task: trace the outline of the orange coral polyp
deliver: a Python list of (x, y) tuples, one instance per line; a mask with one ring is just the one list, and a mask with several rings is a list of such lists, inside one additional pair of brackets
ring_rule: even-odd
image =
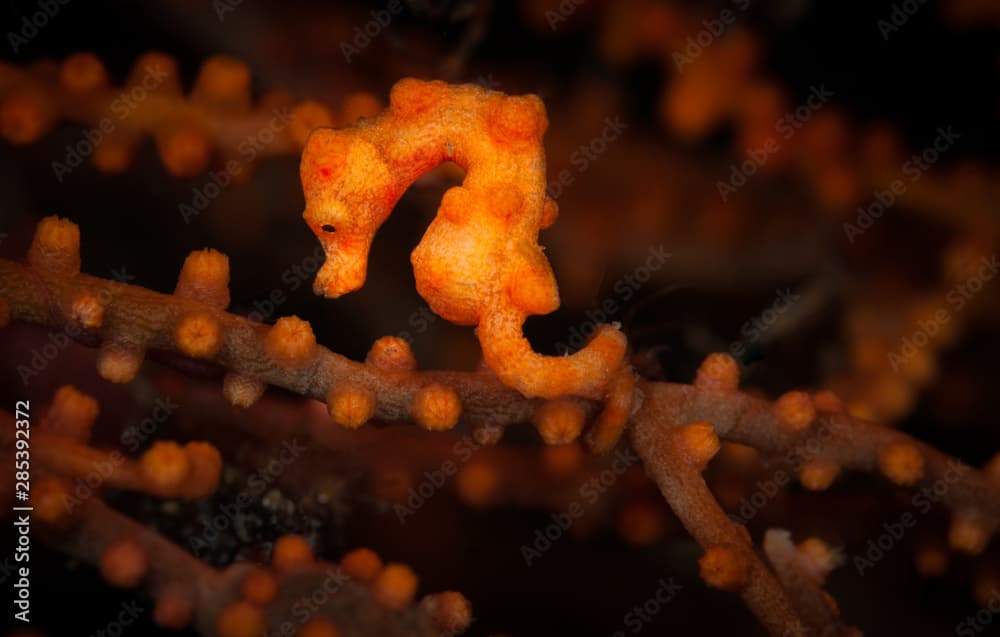
[(383, 568), (383, 563), (379, 555), (372, 550), (367, 548), (359, 548), (351, 551), (344, 555), (341, 561), (341, 567), (346, 574), (354, 579), (363, 582), (369, 582), (373, 580)]
[(749, 570), (747, 561), (741, 553), (734, 547), (726, 545), (714, 545), (708, 547), (699, 561), (700, 573), (703, 580), (711, 587), (732, 592), (740, 590), (746, 583), (749, 577)]
[(428, 613), (435, 625), (443, 634), (452, 635), (457, 635), (465, 631), (471, 624), (473, 620), (471, 604), (463, 594), (451, 591), (426, 596), (421, 602), (421, 607)]
[(610, 326), (601, 327), (587, 348), (569, 357), (538, 356), (521, 332), (527, 315), (549, 313), (559, 306), (558, 290), (548, 262), (537, 242), (538, 231), (555, 220), (556, 206), (545, 194), (545, 164), (541, 137), (548, 125), (543, 104), (536, 96), (508, 96), (471, 85), (455, 86), (404, 78), (392, 88), (389, 110), (342, 130), (318, 129), (309, 137), (300, 167), (306, 201), (305, 220), (322, 244), (328, 258), (314, 281), (315, 292), (334, 298), (363, 286), (372, 238), (408, 186), (421, 175), (445, 161), (453, 161), (467, 171), (464, 183), (446, 192), (438, 213), (411, 256), (418, 291), (435, 313), (457, 324), (476, 326), (486, 365), (505, 383), (527, 396), (550, 398), (573, 394), (600, 399), (612, 375), (619, 370), (625, 347), (624, 335)]
[(90, 437), (91, 428), (96, 420), (99, 412), (98, 402), (92, 397), (81, 392), (71, 385), (66, 385), (59, 388), (54, 397), (48, 416), (46, 426), (55, 434), (83, 442), (87, 441)]
[(739, 378), (739, 367), (734, 358), (728, 354), (722, 353), (713, 353), (706, 357), (699, 367), (694, 383), (696, 387), (712, 391), (729, 392), (734, 392), (738, 390)]
[(142, 348), (129, 344), (112, 342), (102, 344), (97, 359), (98, 372), (101, 377), (113, 383), (127, 383), (134, 379), (137, 374), (143, 360), (144, 354)]
[(191, 462), (189, 456), (181, 446), (174, 442), (160, 441), (155, 443), (143, 455), (140, 461), (140, 469), (143, 480), (153, 493), (173, 494), (188, 478), (191, 471)]
[(28, 261), (31, 266), (43, 272), (68, 276), (72, 276), (80, 273), (80, 234), (78, 226), (71, 221), (54, 216), (42, 218), (36, 230), (28, 254)]
[(808, 394), (798, 391), (790, 391), (779, 397), (774, 405), (775, 413), (782, 428), (789, 432), (795, 433), (805, 431), (816, 418), (816, 411), (811, 398)]
[(167, 588), (156, 600), (153, 617), (155, 623), (162, 628), (173, 630), (181, 630), (190, 624), (194, 615), (194, 602), (191, 595), (186, 591), (175, 588)]
[(110, 544), (102, 553), (100, 559), (100, 571), (105, 580), (116, 587), (125, 588), (132, 588), (138, 585), (146, 575), (149, 569), (149, 560), (146, 551), (139, 542), (131, 538), (124, 538)]
[(222, 466), (222, 460), (219, 451), (209, 443), (193, 441), (186, 444), (184, 448), (184, 452), (188, 460), (189, 470), (182, 489), (184, 497), (195, 498), (205, 497), (216, 491), (220, 482)]
[(878, 461), (880, 469), (885, 476), (894, 483), (900, 486), (911, 486), (917, 483), (924, 475), (925, 460), (919, 448), (910, 441), (900, 440), (890, 444), (879, 452)]
[(214, 104), (235, 107), (248, 108), (250, 103), (250, 69), (245, 63), (236, 58), (221, 55), (212, 57), (205, 61), (201, 68), (191, 95), (194, 99)]
[(59, 76), (60, 84), (69, 91), (75, 93), (85, 93), (105, 88), (108, 84), (108, 77), (103, 63), (92, 53), (76, 53), (66, 58), (60, 67)]
[(336, 625), (324, 618), (313, 618), (306, 623), (300, 628), (295, 637), (341, 637), (342, 633), (337, 629)]
[(456, 489), (461, 499), (467, 504), (477, 507), (484, 507), (488, 505), (498, 490), (500, 479), (498, 472), (493, 466), (483, 462), (473, 462), (468, 464), (459, 471), (456, 483)]
[(390, 563), (383, 568), (371, 583), (371, 589), (372, 595), (376, 602), (383, 607), (392, 610), (402, 610), (411, 604), (417, 591), (418, 581), (417, 576), (411, 568), (402, 564)]
[(213, 316), (206, 312), (196, 312), (181, 317), (176, 326), (174, 334), (175, 341), (179, 349), (185, 354), (194, 358), (208, 358), (215, 354), (222, 344), (222, 331), (221, 327)]
[(328, 396), (328, 412), (335, 423), (349, 429), (355, 429), (363, 425), (373, 417), (376, 406), (376, 398), (373, 391), (361, 384), (351, 381), (343, 381), (334, 386)]
[(841, 468), (836, 463), (822, 459), (818, 459), (805, 463), (800, 470), (799, 478), (802, 485), (807, 489), (815, 491), (822, 491), (828, 488), (833, 482), (839, 474)]
[(309, 136), (314, 129), (324, 127), (331, 127), (335, 125), (335, 116), (327, 106), (312, 100), (306, 100), (297, 105), (292, 111), (289, 126), (289, 131), (292, 138), (299, 147), (304, 147), (308, 140)]
[(70, 317), (85, 329), (92, 329), (99, 328), (103, 322), (105, 309), (104, 305), (98, 297), (89, 292), (79, 292), (74, 296), (70, 309)]
[(948, 531), (948, 542), (953, 549), (969, 555), (978, 555), (984, 551), (989, 543), (992, 532), (981, 520), (967, 514), (957, 513), (954, 517)]
[(73, 485), (64, 479), (56, 478), (44, 478), (33, 484), (32, 501), (34, 512), (34, 517), (43, 523), (52, 526), (60, 526), (69, 521), (71, 514), (70, 507), (66, 505), (72, 497)]
[(267, 605), (276, 598), (278, 591), (278, 583), (276, 577), (269, 570), (257, 570), (248, 575), (244, 580), (241, 587), (242, 596), (245, 600), (262, 607)]
[(285, 571), (294, 569), (311, 564), (316, 560), (312, 549), (308, 542), (301, 536), (291, 534), (283, 536), (276, 541), (272, 554), (272, 564), (277, 571)]
[(555, 399), (543, 403), (535, 413), (534, 422), (539, 433), (545, 442), (550, 445), (565, 445), (574, 442), (579, 436), (583, 428), (585, 417), (583, 409), (576, 403), (568, 399)]
[(256, 378), (234, 372), (229, 372), (223, 378), (223, 392), (226, 399), (233, 405), (238, 407), (247, 408), (251, 406), (259, 400), (266, 390), (267, 384)]
[(265, 348), (269, 357), (280, 367), (284, 369), (299, 369), (308, 365), (315, 355), (317, 345), (315, 336), (309, 323), (295, 316), (288, 316), (280, 319), (272, 326), (267, 335), (265, 342)]
[(411, 411), (414, 419), (421, 427), (433, 431), (444, 431), (453, 428), (457, 423), (461, 414), (461, 402), (455, 391), (446, 385), (438, 383), (433, 383), (421, 388), (414, 397)]
[(219, 637), (264, 637), (266, 630), (266, 622), (263, 612), (255, 606), (247, 602), (239, 601), (224, 607), (217, 617), (216, 624), (216, 632)]
[(703, 469), (721, 448), (721, 443), (713, 425), (705, 420), (687, 424), (677, 429), (677, 433), (681, 451), (694, 465)]
[(175, 295), (196, 300), (221, 310), (226, 309), (230, 303), (229, 284), (230, 277), (228, 257), (213, 249), (192, 251), (185, 260), (175, 289)]

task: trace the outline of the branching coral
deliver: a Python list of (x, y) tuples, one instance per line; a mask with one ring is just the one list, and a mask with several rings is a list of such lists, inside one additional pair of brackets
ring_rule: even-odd
[(202, 173), (215, 150), (233, 179), (250, 173), (242, 165), (266, 156), (299, 153), (313, 128), (353, 122), (357, 117), (374, 115), (379, 107), (377, 100), (368, 93), (347, 94), (338, 111), (315, 100), (295, 101), (287, 94), (272, 91), (255, 104), (251, 103), (249, 68), (240, 60), (226, 56), (215, 56), (204, 63), (188, 96), (183, 94), (177, 61), (161, 52), (150, 52), (137, 59), (123, 87), (112, 87), (105, 66), (91, 53), (75, 53), (57, 65), (46, 61), (27, 69), (5, 64), (0, 65), (0, 135), (14, 144), (33, 143), (63, 118), (88, 127), (79, 143), (67, 148), (65, 158), (52, 164), (58, 180), (88, 157), (101, 172), (116, 173), (127, 170), (144, 135), (153, 137), (165, 169), (174, 176), (189, 177)]
[[(629, 441), (683, 526), (704, 549), (699, 571), (708, 585), (738, 593), (772, 635), (850, 634), (820, 586), (837, 560), (823, 543), (810, 539), (796, 547), (779, 532), (768, 533), (763, 544), (773, 570), (756, 554), (748, 529), (729, 518), (702, 476), (724, 441), (744, 444), (769, 457), (809, 449), (799, 477), (804, 486), (821, 491), (847, 470), (878, 471), (898, 487), (921, 487), (949, 480), (942, 502), (952, 510), (951, 547), (970, 554), (981, 554), (1000, 524), (1000, 488), (992, 475), (974, 470), (905, 435), (852, 417), (832, 393), (788, 392), (773, 402), (740, 392), (737, 362), (722, 353), (706, 358), (691, 385), (635, 379), (623, 362), (624, 338), (608, 327), (577, 356), (552, 360), (533, 353), (520, 331), (526, 315), (551, 311), (558, 300), (552, 275), (537, 243), (537, 231), (555, 219), (555, 206), (546, 200), (540, 137), (545, 127), (544, 111), (536, 98), (512, 98), (480, 89), (406, 80), (395, 87), (388, 112), (344, 131), (319, 130), (310, 139), (301, 162), (307, 221), (327, 249), (328, 262), (317, 278), (317, 291), (333, 297), (361, 286), (372, 236), (408, 185), (427, 169), (451, 158), (469, 169), (465, 184), (450, 191), (413, 258), (419, 291), (443, 318), (477, 327), (489, 372), (420, 372), (405, 340), (389, 337), (376, 341), (364, 363), (353, 362), (318, 345), (309, 323), (291, 315), (267, 326), (227, 312), (229, 259), (211, 249), (191, 254), (185, 262), (173, 295), (81, 274), (78, 227), (52, 216), (40, 222), (25, 264), (0, 260), (0, 306), (3, 318), (59, 329), (86, 345), (99, 347), (98, 372), (118, 384), (134, 379), (147, 351), (159, 350), (181, 360), (221, 368), (223, 393), (233, 405), (250, 406), (273, 384), (325, 402), (334, 423), (352, 431), (367, 421), (413, 422), (433, 432), (468, 426), (479, 440), (497, 441), (509, 424), (532, 422), (545, 442), (559, 446), (582, 436), (594, 451), (609, 451), (629, 424)], [(276, 543), (269, 568), (213, 570), (157, 535), (92, 499), (69, 514), (48, 505), (49, 541), (98, 566), (107, 580), (123, 587), (145, 583), (157, 601), (157, 617), (162, 626), (195, 622), (206, 635), (258, 635), (282, 622), (292, 601), (323, 585), (328, 572), (343, 573), (345, 582), (297, 634), (420, 634), (463, 629), (472, 620), (466, 599), (449, 592), (412, 605), (419, 584), (413, 571), (362, 549), (345, 555), (338, 570), (318, 562), (303, 538), (287, 537)], [(108, 484), (160, 495), (197, 497), (213, 489), (220, 461), (208, 446), (157, 443), (138, 461), (125, 461)], [(39, 444), (41, 462), (57, 476), (77, 477), (105, 457), (84, 443), (95, 406), (67, 389), (58, 396)], [(473, 505), (497, 499), (498, 475), (484, 462), (466, 466), (455, 488)], [(42, 492), (51, 504), (69, 491), (58, 477)]]
[[(52, 480), (71, 479), (85, 483), (94, 479), (112, 488), (141, 492), (163, 497), (198, 499), (212, 493), (218, 485), (221, 461), (218, 451), (204, 442), (190, 442), (184, 446), (169, 441), (159, 441), (147, 450), (139, 460), (132, 460), (117, 451), (107, 451), (89, 446), (90, 429), (97, 416), (96, 401), (70, 386), (64, 386), (57, 392), (47, 415), (31, 438), (36, 471)], [(19, 436), (13, 418), (4, 418), (0, 432), (0, 444), (13, 449)], [(64, 516), (52, 498), (46, 498), (51, 506), (42, 506), (43, 516), (60, 523)], [(55, 482), (46, 482), (53, 487), (52, 494), (59, 495)], [(68, 501), (73, 502), (75, 496), (67, 494)]]
[[(184, 447), (160, 441), (154, 444), (137, 463), (120, 454), (90, 448), (70, 438), (88, 430), (96, 414), (96, 401), (67, 385), (58, 392), (40, 428), (31, 438), (37, 477), (32, 496), (35, 520), (41, 523), (44, 539), (54, 546), (95, 566), (110, 585), (127, 589), (143, 586), (156, 602), (153, 618), (162, 628), (179, 629), (194, 624), (202, 633), (228, 637), (261, 636), (272, 631), (298, 636), (350, 634), (434, 635), (445, 629), (460, 632), (469, 624), (468, 602), (458, 593), (429, 594), (416, 606), (417, 576), (404, 564), (383, 564), (375, 553), (362, 548), (346, 555), (342, 565), (317, 561), (305, 539), (290, 534), (275, 541), (269, 566), (234, 565), (222, 570), (213, 569), (149, 529), (108, 507), (98, 498), (101, 490), (140, 490), (164, 498), (202, 498), (216, 490), (221, 464), (217, 450), (203, 443), (189, 443)], [(14, 450), (14, 417), (0, 412), (0, 454), (9, 458)], [(358, 569), (358, 555), (368, 556), (369, 567)]]
[[(218, 252), (196, 252), (185, 261), (174, 295), (162, 295), (142, 288), (95, 278), (79, 272), (79, 230), (71, 222), (51, 216), (40, 223), (29, 253), (28, 266), (0, 260), (0, 296), (11, 306), (10, 317), (61, 329), (83, 343), (100, 346), (98, 373), (111, 382), (128, 382), (134, 378), (147, 350), (160, 350), (220, 365), (227, 369), (222, 389), (233, 405), (250, 406), (270, 383), (327, 402), (335, 422), (354, 428), (370, 417), (386, 422), (415, 422), (429, 429), (448, 429), (460, 423), (476, 426), (500, 427), (529, 420), (538, 401), (526, 399), (487, 373), (415, 372), (416, 364), (406, 342), (392, 336), (375, 342), (365, 364), (353, 362), (318, 345), (307, 321), (287, 316), (269, 327), (225, 312), (222, 308), (228, 304), (228, 260)], [(631, 383), (625, 379), (613, 386), (607, 410), (602, 411), (591, 437), (602, 450), (612, 447), (628, 414), (623, 404), (631, 402)], [(81, 318), (80, 305), (91, 308), (87, 316), (100, 316), (100, 320)], [(588, 414), (598, 412), (593, 404), (581, 400)]]
[[(372, 412), (378, 420), (437, 422), (442, 412), (435, 398), (417, 400), (423, 390), (449, 393), (462, 403), (457, 422), (497, 427), (534, 420), (546, 437), (562, 441), (561, 433), (580, 417), (569, 413), (595, 414), (600, 406), (588, 401), (550, 402), (526, 399), (485, 373), (417, 372), (403, 342), (380, 341), (366, 364), (353, 363), (315, 344), (310, 330), (262, 326), (181, 294), (163, 295), (133, 286), (106, 281), (75, 272), (78, 234), (70, 223), (52, 218), (41, 225), (26, 266), (0, 260), (0, 295), (10, 309), (11, 318), (64, 329), (74, 324), (69, 300), (85, 294), (99, 300), (103, 318), (98, 328), (77, 327), (81, 342), (102, 347), (102, 374), (123, 383), (137, 371), (144, 350), (158, 348), (211, 360), (229, 369), (224, 386), (229, 399), (244, 404), (259, 396), (265, 383), (278, 385), (321, 400), (342, 383), (353, 383), (343, 393), (365, 404), (366, 388), (379, 398)], [(772, 404), (737, 392), (737, 367), (729, 356), (719, 355), (706, 359), (693, 386), (642, 381), (635, 387), (643, 402), (631, 417), (633, 446), (688, 530), (708, 551), (702, 566), (706, 582), (740, 593), (772, 634), (805, 634), (806, 619), (780, 582), (754, 554), (745, 529), (727, 518), (699, 474), (718, 449), (718, 436), (756, 448), (767, 454), (779, 454), (820, 435), (824, 439), (816, 458), (839, 468), (869, 471), (880, 467), (890, 480), (929, 483), (951, 473), (958, 462), (901, 434), (847, 417), (829, 395), (788, 394)], [(964, 466), (943, 501), (957, 513), (951, 541), (957, 550), (979, 553), (1000, 523), (1000, 502), (995, 481)], [(194, 337), (177, 329), (191, 315), (203, 317), (204, 326)], [(202, 289), (202, 297), (219, 304), (220, 290), (209, 285), (181, 285), (181, 289)], [(192, 257), (180, 279), (189, 282), (204, 258)], [(915, 454), (921, 459), (919, 470), (893, 459)], [(267, 352), (307, 352), (275, 361)], [(212, 347), (191, 348), (186, 339), (216, 342)], [(225, 280), (211, 267), (212, 276), (203, 275), (202, 282)], [(288, 333), (268, 347), (269, 333)], [(107, 367), (108, 352), (116, 352), (115, 364)], [(85, 452), (75, 448), (62, 451), (70, 457)], [(609, 435), (598, 430), (592, 437), (602, 439)], [(220, 268), (225, 259), (212, 258)], [(621, 410), (621, 403), (607, 408)]]
[(369, 582), (350, 569), (347, 555), (343, 564), (316, 561), (310, 554), (289, 564), (282, 542), (302, 543), (301, 537), (284, 537), (276, 545), (271, 565), (256, 567), (241, 563), (219, 571), (206, 565), (153, 532), (123, 516), (94, 499), (80, 508), (71, 524), (62, 528), (45, 527), (47, 541), (71, 554), (98, 566), (107, 582), (126, 589), (142, 585), (156, 601), (154, 619), (161, 627), (177, 629), (193, 624), (201, 633), (223, 637), (261, 636), (276, 633), (302, 636), (338, 634), (435, 635), (445, 626), (457, 624), (463, 631), (469, 621), (439, 608), (443, 599), (447, 603), (455, 593), (427, 595), (419, 605), (414, 603), (417, 580), (410, 568), (399, 564), (379, 565)]

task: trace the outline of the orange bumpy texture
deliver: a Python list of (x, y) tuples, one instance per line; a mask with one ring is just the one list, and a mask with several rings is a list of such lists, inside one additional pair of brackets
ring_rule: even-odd
[(471, 85), (454, 86), (438, 81), (403, 79), (392, 88), (389, 108), (379, 116), (340, 130), (318, 129), (311, 135), (302, 156), (301, 175), (306, 202), (305, 219), (324, 247), (327, 258), (314, 283), (315, 292), (333, 298), (362, 287), (372, 238), (404, 192), (418, 177), (445, 161), (453, 161), (468, 171), (463, 184), (446, 191), (436, 216), (411, 256), (418, 291), (435, 313), (457, 324), (476, 325), (486, 364), (506, 383), (528, 396), (554, 397), (572, 395), (601, 398), (611, 376), (622, 366), (626, 338), (612, 326), (602, 326), (587, 347), (570, 357), (549, 357), (536, 354), (521, 333), (527, 315), (550, 313), (559, 306), (558, 290), (549, 264), (537, 240), (539, 231), (555, 222), (558, 207), (545, 193), (545, 160), (541, 138), (548, 125), (544, 106), (536, 96), (509, 96)]

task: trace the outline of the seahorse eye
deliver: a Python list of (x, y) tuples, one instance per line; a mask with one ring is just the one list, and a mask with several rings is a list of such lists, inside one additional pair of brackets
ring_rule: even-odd
[(333, 225), (329, 224), (325, 224), (321, 226), (321, 228), (324, 232), (333, 233), (337, 230), (336, 229)]

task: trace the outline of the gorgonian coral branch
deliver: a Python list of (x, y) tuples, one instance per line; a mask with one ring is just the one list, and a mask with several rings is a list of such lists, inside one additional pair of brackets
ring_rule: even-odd
[(0, 63), (0, 135), (14, 144), (32, 143), (63, 118), (89, 127), (79, 143), (67, 147), (66, 155), (52, 164), (58, 179), (89, 157), (102, 172), (116, 173), (128, 169), (139, 144), (146, 135), (154, 138), (164, 166), (173, 176), (190, 177), (206, 168), (213, 150), (219, 150), (225, 160), (237, 162), (235, 171), (227, 163), (226, 170), (236, 175), (242, 172), (241, 164), (265, 156), (295, 154), (301, 150), (310, 132), (317, 127), (353, 122), (359, 116), (374, 115), (380, 105), (367, 93), (352, 94), (345, 98), (341, 114), (312, 99), (295, 103), (288, 96), (275, 93), (266, 95), (256, 104), (251, 103), (250, 70), (241, 60), (225, 56), (212, 57), (203, 64), (188, 96), (183, 93), (177, 61), (161, 52), (150, 52), (137, 59), (123, 87), (112, 87), (107, 72), (100, 60), (91, 53), (76, 53), (57, 65), (47, 62), (26, 69)]
[(854, 631), (840, 624), (836, 604), (831, 596), (819, 588), (829, 571), (837, 565), (837, 555), (819, 540), (809, 539), (797, 546), (791, 542), (789, 531), (772, 529), (767, 531), (763, 544), (766, 555), (804, 623), (804, 627), (816, 635), (857, 635)]
[[(219, 452), (212, 446), (203, 442), (190, 442), (183, 446), (170, 441), (157, 441), (137, 460), (128, 458), (118, 451), (101, 449), (89, 445), (90, 429), (97, 414), (96, 401), (70, 386), (63, 386), (56, 394), (48, 413), (30, 435), (31, 446), (35, 472), (76, 480), (85, 485), (88, 492), (94, 489), (89, 483), (95, 480), (107, 487), (140, 492), (163, 497), (197, 499), (213, 493), (218, 486), (222, 462)], [(13, 453), (19, 438), (15, 420), (11, 414), (0, 411), (0, 453)], [(72, 508), (74, 502), (66, 502), (66, 508)]]
[(599, 399), (623, 361), (625, 337), (610, 325), (601, 327), (586, 348), (569, 357), (547, 357), (536, 354), (520, 330), (528, 315), (549, 313), (558, 307), (559, 297), (552, 271), (537, 241), (538, 232), (555, 221), (558, 206), (546, 194), (544, 150), (540, 139), (548, 125), (543, 104), (536, 96), (508, 96), (472, 85), (459, 86), (405, 79), (392, 88), (389, 107), (382, 115), (341, 130), (319, 129), (312, 134), (302, 156), (301, 175), (306, 201), (305, 220), (324, 246), (327, 258), (314, 283), (316, 292), (333, 298), (363, 286), (372, 238), (407, 188), (422, 174), (446, 161), (453, 161), (468, 171), (463, 184), (446, 191), (437, 215), (411, 256), (418, 291), (436, 314), (460, 325), (476, 325), (485, 363), (506, 383), (527, 396), (557, 397), (571, 394)]
[(316, 561), (305, 541), (297, 536), (284, 536), (275, 543), (270, 564), (257, 566), (241, 562), (220, 570), (210, 567), (150, 529), (113, 510), (96, 498), (86, 501), (64, 525), (42, 527), (47, 543), (98, 568), (103, 578), (114, 586), (127, 589), (143, 587), (155, 601), (153, 620), (162, 627), (177, 630), (193, 624), (201, 634), (222, 637), (262, 637), (266, 634), (310, 635), (421, 635), (460, 634), (472, 620), (468, 602), (460, 594), (450, 592), (428, 595), (418, 604), (414, 603), (418, 582), (416, 575), (404, 564), (386, 564), (369, 549), (356, 550), (346, 554), (340, 563)]
[[(128, 461), (89, 448), (72, 437), (88, 432), (96, 412), (96, 401), (68, 386), (61, 389), (31, 439), (34, 460), (33, 519), (38, 522), (45, 540), (52, 546), (93, 565), (110, 585), (126, 589), (143, 587), (155, 601), (154, 621), (163, 628), (180, 629), (193, 623), (202, 634), (224, 637), (258, 637), (276, 633), (308, 637), (345, 634), (388, 634), (411, 635), (460, 634), (472, 620), (468, 601), (456, 592), (427, 595), (418, 606), (414, 604), (419, 579), (407, 565), (394, 563), (386, 564), (370, 549), (357, 549), (345, 555), (340, 564), (316, 561), (309, 543), (298, 535), (284, 535), (274, 543), (269, 564), (254, 567), (243, 563), (220, 570), (210, 567), (153, 531), (106, 506), (97, 495), (91, 478), (108, 487), (150, 491), (155, 496), (201, 498), (216, 489), (220, 465), (217, 451), (206, 462), (203, 443), (190, 443), (179, 455), (159, 452), (160, 441), (147, 451), (138, 467), (125, 465)], [(0, 411), (0, 456), (13, 462), (13, 415)], [(67, 479), (84, 477), (88, 491), (83, 494)]]
[[(597, 404), (567, 397), (549, 401), (525, 398), (487, 373), (418, 372), (406, 344), (396, 338), (377, 341), (364, 364), (352, 362), (317, 345), (308, 323), (289, 316), (268, 327), (228, 313), (228, 261), (212, 250), (193, 253), (185, 262), (174, 294), (160, 294), (135, 286), (98, 279), (79, 273), (79, 230), (69, 222), (50, 217), (40, 224), (25, 265), (0, 260), (0, 317), (70, 330), (83, 343), (100, 346), (99, 373), (110, 381), (125, 382), (133, 378), (147, 349), (162, 349), (229, 368), (222, 390), (233, 404), (251, 405), (271, 383), (326, 402), (335, 422), (353, 428), (372, 418), (393, 421), (414, 421), (431, 430), (446, 429), (460, 422), (501, 427), (517, 422), (534, 421), (545, 440), (564, 443), (580, 434), (583, 420), (597, 412)], [(956, 470), (958, 462), (904, 435), (847, 416), (833, 395), (791, 392), (772, 402), (738, 393), (736, 363), (726, 355), (712, 355), (702, 365), (693, 385), (638, 381), (634, 413), (624, 407), (632, 404), (632, 382), (617, 381), (602, 418), (589, 438), (603, 448), (616, 438), (599, 428), (631, 415), (633, 444), (674, 510), (706, 551), (701, 567), (706, 580), (720, 587), (739, 591), (774, 635), (803, 625), (781, 584), (754, 555), (744, 529), (725, 516), (699, 474), (718, 446), (717, 434), (775, 455), (807, 444), (814, 436), (824, 435), (799, 474), (804, 485), (825, 489), (842, 469), (878, 470), (904, 487), (949, 479), (949, 488), (942, 500), (957, 513), (950, 540), (954, 547), (974, 554), (983, 550), (1000, 519), (998, 488), (986, 475), (970, 469)]]
[[(353, 362), (318, 345), (308, 322), (286, 316), (270, 327), (227, 313), (229, 271), (226, 256), (211, 250), (195, 252), (185, 261), (174, 294), (161, 294), (138, 287), (80, 274), (79, 231), (73, 223), (51, 217), (40, 222), (25, 265), (0, 259), (0, 306), (7, 306), (9, 318), (62, 329), (82, 343), (99, 347), (98, 373), (112, 382), (129, 382), (136, 374), (148, 350), (161, 350), (220, 365), (227, 370), (222, 389), (231, 403), (245, 407), (256, 401), (270, 383), (326, 402), (334, 422), (353, 429), (372, 419), (388, 422), (414, 422), (429, 430), (446, 430), (458, 425), (503, 427), (512, 423), (533, 421), (543, 436), (555, 443), (568, 443), (581, 434), (586, 418), (598, 412), (594, 403), (566, 397), (537, 414), (545, 402), (526, 398), (488, 373), (416, 372), (416, 362), (407, 344), (397, 337), (377, 340), (364, 363)], [(609, 449), (617, 439), (630, 412), (622, 406), (631, 400), (631, 382), (616, 383), (607, 408), (596, 422), (592, 446), (600, 452)]]
[[(638, 430), (663, 430), (697, 421), (711, 422), (720, 437), (751, 446), (765, 454), (779, 457), (794, 452), (801, 465), (800, 480), (825, 467), (829, 477), (821, 486), (828, 486), (840, 470), (879, 471), (895, 484), (918, 489), (935, 487), (936, 483), (946, 484), (939, 498), (955, 515), (951, 536), (953, 547), (974, 554), (982, 551), (1000, 524), (1000, 487), (995, 479), (901, 432), (876, 425), (850, 416), (828, 392), (812, 396), (793, 391), (772, 403), (740, 393), (731, 384), (713, 385), (703, 382), (692, 385), (661, 383), (644, 384), (645, 406), (632, 419)], [(702, 367), (703, 371), (716, 365), (723, 355), (712, 355)]]
[[(694, 384), (641, 383), (645, 402), (632, 418), (631, 440), (646, 468), (681, 521), (706, 551), (701, 562), (702, 577), (712, 586), (737, 591), (773, 635), (804, 634), (822, 624), (846, 632), (833, 613), (818, 604), (820, 591), (813, 589), (790, 593), (753, 553), (745, 528), (729, 518), (717, 503), (700, 474), (719, 447), (719, 437), (751, 446), (769, 455), (796, 454), (803, 459), (799, 478), (806, 487), (822, 490), (829, 486), (842, 468), (869, 471), (877, 469), (897, 485), (934, 488), (935, 484), (947, 484), (947, 489), (933, 491), (955, 514), (948, 540), (955, 549), (976, 555), (983, 551), (1000, 523), (1000, 485), (994, 475), (976, 471), (904, 434), (851, 417), (844, 412), (839, 400), (827, 391), (811, 395), (792, 391), (771, 402), (737, 392), (738, 373), (735, 361), (727, 355), (715, 354), (703, 361)], [(792, 564), (787, 549), (775, 535), (768, 544), (775, 565), (788, 587), (801, 574), (801, 564)], [(817, 588), (820, 577), (810, 585)]]
[(632, 434), (632, 441), (650, 475), (657, 484), (671, 508), (676, 513), (687, 530), (706, 550), (701, 565), (702, 576), (711, 586), (740, 593), (745, 602), (772, 635), (804, 635), (798, 616), (781, 584), (755, 554), (747, 530), (728, 518), (711, 493), (700, 472), (718, 450), (719, 440), (708, 423), (694, 423), (680, 428), (662, 429), (641, 425), (647, 421), (640, 419)]

